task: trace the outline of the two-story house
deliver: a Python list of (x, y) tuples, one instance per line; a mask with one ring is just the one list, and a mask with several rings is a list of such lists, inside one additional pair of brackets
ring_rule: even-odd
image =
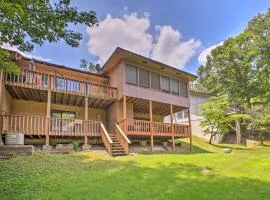
[[(95, 74), (42, 61), (27, 58), (15, 52), (11, 52), (12, 58), (21, 69), (21, 73), (18, 75), (1, 72), (0, 81), (0, 133), (5, 134), (23, 134), (29, 137), (36, 137), (45, 138), (45, 145), (50, 145), (50, 137), (83, 137), (86, 146), (90, 137), (101, 138), (108, 153), (114, 155), (128, 153), (129, 144), (134, 140), (146, 139), (150, 141), (152, 150), (154, 146), (154, 140), (160, 138), (171, 139), (175, 150), (175, 138), (190, 138), (190, 146), (192, 141), (191, 136), (191, 125), (175, 124), (172, 119), (173, 114), (185, 109), (189, 109), (190, 103), (188, 87), (188, 82), (194, 80), (196, 76), (178, 69), (120, 48), (117, 48), (103, 66), (101, 73)], [(171, 115), (171, 123), (163, 123), (163, 117)]]

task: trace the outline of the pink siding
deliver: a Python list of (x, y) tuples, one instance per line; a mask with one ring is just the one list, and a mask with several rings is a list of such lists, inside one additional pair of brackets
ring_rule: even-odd
[(164, 103), (171, 104), (184, 107), (189, 107), (189, 99), (188, 97), (184, 97), (173, 95), (166, 93), (154, 90), (147, 88), (137, 86), (128, 84), (125, 85), (124, 95), (141, 99), (150, 100)]

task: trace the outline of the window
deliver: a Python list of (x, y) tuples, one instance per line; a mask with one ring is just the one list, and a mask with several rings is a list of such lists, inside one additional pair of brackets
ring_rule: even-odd
[(179, 81), (176, 79), (171, 79), (171, 90), (172, 94), (180, 95), (179, 94)]
[(128, 83), (137, 84), (138, 82), (138, 77), (137, 68), (129, 65), (127, 65), (126, 68), (126, 82)]
[(187, 110), (183, 110), (177, 113), (177, 116), (176, 116), (178, 120), (182, 120), (188, 118), (188, 110), (186, 109)]
[(187, 86), (187, 82), (181, 81), (180, 82), (180, 92), (181, 96), (188, 96)]
[(151, 72), (151, 88), (158, 90), (160, 90), (160, 75), (156, 73)]
[(167, 92), (169, 93), (170, 91), (170, 81), (169, 77), (163, 76), (161, 76), (161, 87), (162, 91)]
[(74, 130), (74, 126), (75, 114), (74, 112), (64, 111), (58, 111), (52, 110), (51, 113), (51, 123), (50, 130), (53, 131), (70, 132), (71, 132)]
[(143, 86), (148, 87), (150, 86), (149, 75), (149, 71), (142, 69), (139, 68), (139, 85)]

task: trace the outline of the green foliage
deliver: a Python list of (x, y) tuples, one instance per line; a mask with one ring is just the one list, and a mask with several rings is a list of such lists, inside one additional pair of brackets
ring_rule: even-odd
[(79, 143), (80, 142), (74, 141), (73, 141), (72, 145), (73, 143), (73, 148), (75, 151), (79, 151), (80, 148)]
[(237, 108), (244, 110), (251, 107), (252, 99), (260, 98), (267, 102), (266, 98), (270, 97), (269, 90), (270, 92), (270, 60), (269, 56), (270, 52), (270, 46), (269, 42), (270, 34), (269, 26), (270, 22), (270, 11), (262, 15), (259, 15), (252, 20), (247, 28), (244, 32), (233, 38), (230, 38), (224, 42), (224, 44), (212, 50), (211, 55), (207, 57), (207, 62), (205, 66), (200, 66), (198, 70), (199, 80), (206, 88), (215, 93), (228, 95), (230, 102)]
[(11, 73), (19, 74), (20, 72), (20, 70), (15, 63), (11, 61), (10, 53), (6, 50), (0, 48), (0, 70), (2, 70), (6, 72)]
[(99, 73), (101, 70), (101, 68), (99, 64), (93, 64), (93, 63), (88, 61), (85, 59), (81, 59), (80, 62), (80, 68), (83, 70), (94, 73)]
[[(264, 14), (260, 14), (251, 20), (244, 32), (235, 37), (227, 39), (222, 45), (212, 50), (211, 55), (207, 57), (207, 62), (204, 66), (200, 66), (198, 70), (199, 81), (210, 91), (215, 94), (228, 96), (231, 108), (232, 108), (239, 114), (247, 114), (241, 117), (249, 119), (248, 112), (255, 107), (260, 106), (266, 107), (270, 100), (270, 37), (270, 9)], [(258, 132), (266, 127), (264, 126), (266, 118), (263, 114), (257, 113), (256, 117), (250, 117), (257, 120), (246, 120), (252, 124), (247, 123), (247, 127), (251, 127), (258, 129)]]
[(270, 133), (270, 108), (268, 107), (257, 106), (255, 107), (249, 111), (250, 117), (248, 125), (249, 131), (256, 134), (257, 133), (259, 134), (262, 142), (263, 142), (263, 135), (267, 133)]
[[(270, 148), (265, 146), (250, 149), (237, 145), (209, 145), (203, 141), (193, 137), (194, 150), (193, 153), (183, 154), (159, 154), (149, 155), (137, 154), (129, 156), (113, 158), (94, 151), (90, 152), (82, 152), (65, 155), (49, 154), (29, 156), (20, 156), (7, 160), (0, 160), (0, 192), (1, 200), (18, 199), (104, 199), (110, 200), (115, 199), (119, 200), (144, 199), (170, 199), (175, 200), (179, 199), (188, 200), (193, 199), (206, 200), (229, 199), (247, 200), (262, 199), (269, 199), (270, 191), (270, 161), (269, 156), (270, 152)], [(233, 153), (229, 155), (222, 152), (224, 147), (229, 147), (233, 148)], [(203, 169), (209, 169), (210, 173), (202, 173)]]
[[(70, 6), (70, 0), (59, 0), (54, 2), (47, 0), (24, 0), (14, 1), (0, 0), (0, 45), (7, 43), (12, 46), (16, 46), (20, 51), (32, 51), (35, 45), (43, 45), (45, 41), (52, 42), (57, 42), (63, 40), (72, 47), (78, 47), (82, 38), (82, 34), (74, 31), (70, 28), (80, 24), (84, 24), (90, 27), (98, 23), (95, 12), (91, 11), (87, 12), (80, 12), (77, 8)], [(0, 52), (1, 59), (8, 60), (7, 56), (2, 52)], [(9, 70), (13, 68), (17, 71), (11, 61), (10, 63)], [(4, 70), (8, 68), (5, 66)]]
[(205, 132), (207, 134), (211, 134), (209, 142), (210, 144), (212, 141), (213, 136), (217, 134), (224, 134), (228, 132), (229, 130), (229, 125), (228, 125), (231, 121), (230, 117), (227, 114), (229, 110), (229, 105), (228, 101), (226, 97), (222, 96), (223, 97), (215, 97), (209, 98), (209, 101), (203, 104), (202, 105), (200, 109), (201, 114), (205, 117), (204, 118), (201, 122), (200, 124), (202, 127), (206, 127)]

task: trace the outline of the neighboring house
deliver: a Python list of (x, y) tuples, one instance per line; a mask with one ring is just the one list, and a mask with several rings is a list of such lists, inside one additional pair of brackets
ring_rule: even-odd
[[(207, 139), (210, 137), (207, 135), (205, 135), (204, 130), (200, 125), (201, 120), (204, 118), (200, 113), (200, 107), (203, 103), (207, 102), (209, 97), (210, 97), (209, 94), (203, 92), (199, 92), (195, 90), (190, 89), (189, 91), (190, 101), (190, 108), (191, 120), (192, 134), (205, 139)], [(184, 110), (176, 114), (176, 122), (179, 123), (184, 124), (188, 124), (188, 110)]]
[[(200, 109), (201, 105), (208, 101), (209, 97), (211, 97), (211, 95), (203, 88), (198, 88), (197, 89), (196, 84), (190, 83), (189, 87), (190, 107), (191, 124), (192, 134), (204, 139), (209, 140), (210, 136), (211, 135), (206, 135), (204, 131), (205, 127), (204, 128), (200, 126), (201, 121), (204, 119), (204, 116), (200, 114)], [(179, 112), (174, 114), (174, 119), (177, 124), (189, 124), (188, 108)], [(221, 142), (222, 138), (222, 135), (218, 135), (213, 138), (213, 142), (217, 143)], [(170, 120), (168, 116), (163, 120), (166, 122), (170, 121)]]
[(104, 65), (100, 73), (95, 74), (42, 61), (30, 59), (12, 51), (12, 59), (23, 69), (19, 76), (1, 72), (0, 91), (1, 96), (0, 109), (0, 130), (2, 134), (15, 133), (21, 133), (27, 136), (45, 138), (45, 144), (50, 145), (50, 136), (73, 137), (84, 137), (86, 146), (89, 138), (101, 138), (108, 153), (112, 155), (127, 153), (130, 142), (141, 139), (149, 140), (153, 150), (154, 139), (172, 139), (173, 148), (175, 149), (174, 138), (191, 138), (189, 124), (184, 125), (167, 123), (163, 122), (163, 117), (189, 108), (188, 83), (196, 78), (194, 75), (120, 48), (117, 48)]

